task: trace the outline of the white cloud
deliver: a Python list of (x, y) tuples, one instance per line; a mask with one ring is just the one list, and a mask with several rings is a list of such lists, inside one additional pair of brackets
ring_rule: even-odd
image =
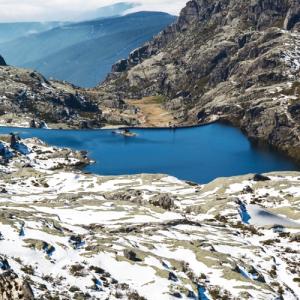
[[(78, 16), (86, 12), (94, 10), (101, 7), (114, 4), (123, 1), (121, 0), (0, 0), (0, 22), (15, 21), (39, 21), (62, 20), (74, 20)], [(186, 0), (126, 0), (123, 2), (131, 2), (141, 4), (136, 8), (131, 10), (132, 12), (142, 10), (162, 11), (174, 14), (179, 14), (180, 10), (184, 7)]]

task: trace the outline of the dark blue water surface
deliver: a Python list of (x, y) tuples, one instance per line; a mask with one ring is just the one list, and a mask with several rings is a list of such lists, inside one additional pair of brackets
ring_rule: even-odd
[(218, 177), (238, 175), (250, 173), (259, 173), (272, 171), (293, 170), (300, 170), (299, 166), (280, 154), (270, 150), (253, 147), (244, 135), (237, 129), (221, 124), (212, 124), (207, 126), (175, 130), (167, 129), (142, 129), (132, 130), (139, 136), (131, 138), (115, 135), (109, 130), (101, 130), (75, 131), (6, 128), (0, 128), (0, 134), (15, 132), (19, 133), (22, 138), (37, 137), (52, 145), (67, 147), (79, 150), (87, 150), (91, 158), (95, 160), (96, 164), (89, 166), (84, 170), (103, 175), (116, 175), (146, 173), (161, 173), (173, 175), (181, 179), (189, 180), (201, 183), (206, 183)]

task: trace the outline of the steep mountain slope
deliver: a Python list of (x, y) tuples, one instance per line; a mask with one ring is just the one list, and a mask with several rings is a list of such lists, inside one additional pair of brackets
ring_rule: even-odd
[(113, 63), (117, 60), (128, 55), (131, 50), (141, 45), (146, 41), (150, 39), (165, 27), (174, 21), (175, 17), (169, 15), (164, 13), (141, 12), (120, 17), (115, 17), (78, 23), (64, 25), (42, 33), (25, 37), (11, 42), (0, 45), (0, 51), (5, 57), (9, 64), (21, 67), (25, 67), (37, 70), (47, 77), (51, 77), (61, 80), (66, 80), (80, 86), (91, 87), (96, 85), (100, 80), (104, 79), (106, 75), (110, 70)]
[(232, 0), (192, 0), (186, 5), (176, 23), (168, 27), (150, 42), (130, 54), (128, 59), (120, 61), (113, 66), (113, 71), (104, 83), (98, 87), (99, 91), (103, 98), (128, 99), (139, 99), (149, 96), (158, 96), (165, 109), (172, 112), (177, 125), (198, 124), (219, 120), (229, 122), (241, 128), (251, 139), (272, 145), (294, 158), (300, 160), (300, 100), (299, 96), (300, 78), (300, 38), (299, 34), (300, 22), (300, 4), (298, 0), (248, 0), (244, 1)]

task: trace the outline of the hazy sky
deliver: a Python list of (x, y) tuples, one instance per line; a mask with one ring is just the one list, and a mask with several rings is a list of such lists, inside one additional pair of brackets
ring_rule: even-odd
[(187, 0), (130, 0), (126, 1), (114, 0), (0, 0), (0, 22), (15, 21), (32, 21), (30, 20), (38, 21), (61, 20), (72, 20), (83, 13), (94, 10), (100, 7), (109, 5), (120, 2), (132, 2), (142, 4), (138, 7), (132, 11), (142, 10), (163, 11), (173, 14), (178, 14), (181, 8), (183, 8)]

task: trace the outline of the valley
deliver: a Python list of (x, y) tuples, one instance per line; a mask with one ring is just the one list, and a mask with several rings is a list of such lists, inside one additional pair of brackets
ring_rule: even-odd
[(95, 87), (111, 70), (111, 65), (121, 58), (128, 56), (131, 50), (138, 47), (158, 33), (165, 27), (174, 21), (175, 17), (167, 14), (155, 12), (140, 12), (123, 16), (113, 16), (106, 18), (101, 18), (79, 22), (69, 22), (38, 33), (22, 36), (11, 41), (0, 43), (0, 52), (5, 58), (8, 64), (24, 68), (28, 68), (36, 70), (49, 79), (64, 80), (81, 87)]
[[(118, 300), (174, 300), (178, 299), (213, 300), (259, 299), (264, 300), (300, 300), (300, 0), (189, 0), (177, 18), (173, 16), (182, 1), (164, 1), (129, 1), (125, 3), (109, 3), (97, 8), (92, 0), (65, 1), (60, 3), (51, 2), (30, 5), (22, 2), (22, 22), (0, 23), (0, 300)], [(18, 0), (0, 4), (0, 18), (11, 20), (21, 7)], [(58, 21), (48, 21), (48, 13), (56, 8)], [(66, 12), (69, 17), (61, 20), (61, 12)], [(30, 15), (36, 21), (24, 22)], [(16, 12), (5, 9), (14, 5)], [(141, 11), (145, 7), (155, 10)]]

